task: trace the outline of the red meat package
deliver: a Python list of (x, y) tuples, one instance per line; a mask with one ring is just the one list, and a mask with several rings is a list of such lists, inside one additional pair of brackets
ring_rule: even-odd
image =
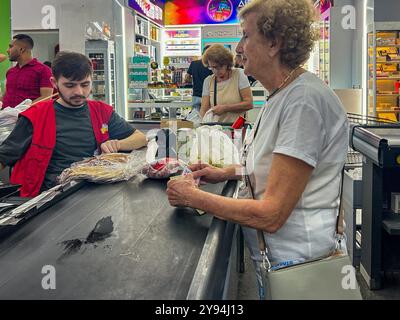
[(149, 178), (160, 179), (168, 178), (173, 175), (181, 174), (187, 166), (183, 161), (178, 160), (174, 158), (163, 158), (146, 165), (143, 167), (142, 172), (144, 174)]

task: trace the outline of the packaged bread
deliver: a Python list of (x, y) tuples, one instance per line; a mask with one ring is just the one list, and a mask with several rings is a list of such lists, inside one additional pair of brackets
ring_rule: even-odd
[(111, 153), (103, 154), (89, 158), (83, 160), (72, 164), (70, 168), (65, 169), (59, 177), (58, 176), (59, 183), (63, 184), (72, 180), (86, 180), (99, 183), (109, 183), (128, 180), (140, 172), (144, 163), (145, 154), (141, 151), (134, 151), (130, 154), (120, 153)]

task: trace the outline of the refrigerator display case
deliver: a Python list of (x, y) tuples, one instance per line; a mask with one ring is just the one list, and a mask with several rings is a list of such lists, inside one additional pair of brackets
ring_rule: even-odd
[(386, 23), (381, 29), (378, 23), (368, 28), (368, 54), (367, 58), (368, 64), (368, 81), (367, 85), (368, 103), (368, 115), (377, 117), (381, 119), (385, 119), (395, 121), (399, 120), (400, 107), (399, 100), (400, 95), (399, 91), (400, 83), (400, 23)]
[(86, 54), (92, 62), (93, 66), (93, 86), (91, 95), (91, 99), (102, 101), (114, 107), (115, 108), (116, 101), (115, 92), (115, 55), (114, 42), (109, 40), (87, 40), (85, 43), (85, 48)]

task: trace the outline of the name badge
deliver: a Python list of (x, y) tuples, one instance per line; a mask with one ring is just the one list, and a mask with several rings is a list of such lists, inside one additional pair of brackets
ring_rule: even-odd
[(101, 132), (103, 135), (108, 133), (108, 125), (106, 124), (102, 124), (101, 131)]

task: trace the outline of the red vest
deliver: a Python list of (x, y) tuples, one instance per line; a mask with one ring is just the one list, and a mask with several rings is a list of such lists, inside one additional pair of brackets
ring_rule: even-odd
[[(11, 174), (10, 182), (14, 184), (21, 184), (22, 186), (20, 193), (21, 197), (33, 197), (39, 194), (56, 142), (56, 119), (54, 107), (54, 101), (46, 101), (33, 106), (20, 114), (28, 119), (32, 123), (33, 129), (33, 133), (31, 145), (23, 156), (16, 164)], [(111, 106), (101, 102), (88, 100), (91, 121), (94, 133), (98, 146), (109, 139), (108, 124), (113, 110)]]

